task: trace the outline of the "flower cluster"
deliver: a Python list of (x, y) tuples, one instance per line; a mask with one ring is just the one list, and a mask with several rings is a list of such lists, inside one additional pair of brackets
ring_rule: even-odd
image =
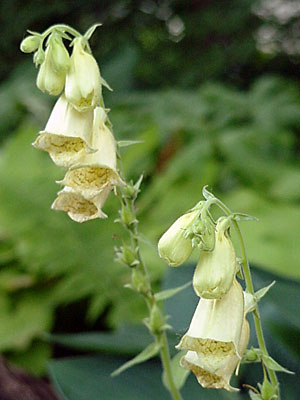
[(52, 209), (65, 211), (74, 221), (83, 222), (93, 219), (106, 217), (102, 208), (112, 188), (123, 183), (117, 171), (117, 161), (116, 142), (110, 128), (111, 126), (107, 114), (108, 110), (103, 107), (102, 90), (102, 84), (106, 84), (100, 74), (98, 65), (90, 51), (86, 35), (75, 37), (72, 43), (73, 49), (70, 57), (64, 45), (61, 35), (54, 31), (49, 37), (44, 51), (38, 36), (29, 36), (21, 43), (21, 49), (26, 52), (36, 51), (34, 55), (35, 62), (40, 65), (37, 81), (37, 85), (39, 89), (51, 95), (60, 95), (54, 107), (44, 130), (40, 132), (32, 146), (48, 152), (55, 164), (68, 169), (63, 179), (57, 183), (64, 186), (53, 203)]
[(245, 315), (252, 309), (248, 302), (253, 300), (249, 293), (245, 293), (236, 278), (238, 264), (234, 248), (229, 235), (230, 217), (220, 217), (215, 223), (208, 212), (204, 202), (200, 202), (196, 207), (181, 217), (164, 233), (158, 244), (159, 253), (171, 266), (178, 266), (187, 260), (196, 245), (201, 249), (198, 263), (194, 273), (193, 284), (194, 290), (200, 299), (188, 330), (176, 348), (187, 351), (185, 355), (181, 358), (180, 365), (194, 373), (199, 383), (206, 388), (223, 388), (229, 391), (237, 391), (230, 384), (231, 376), (240, 363), (249, 341), (249, 324)]

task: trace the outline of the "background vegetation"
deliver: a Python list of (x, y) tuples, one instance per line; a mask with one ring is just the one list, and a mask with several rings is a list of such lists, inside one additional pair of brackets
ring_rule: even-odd
[[(55, 182), (65, 173), (50, 162), (48, 155), (35, 150), (30, 145), (47, 120), (53, 101), (38, 91), (34, 84), (36, 73), (29, 57), (17, 51), (27, 29), (42, 31), (53, 23), (65, 22), (84, 32), (92, 23), (100, 21), (104, 24), (94, 35), (91, 44), (104, 77), (114, 89), (113, 93), (106, 92), (105, 96), (117, 139), (143, 139), (142, 144), (122, 150), (127, 176), (136, 180), (142, 171), (145, 177), (138, 205), (142, 232), (145, 236), (144, 252), (155, 286), (175, 286), (191, 279), (191, 267), (169, 271), (156, 254), (155, 244), (162, 233), (174, 219), (199, 200), (202, 186), (208, 184), (232, 209), (258, 216), (259, 222), (244, 222), (243, 229), (250, 259), (255, 267), (257, 289), (276, 278), (277, 284), (263, 301), (263, 311), (271, 353), (288, 368), (298, 372), (300, 355), (298, 346), (300, 329), (299, 298), (300, 261), (299, 250), (300, 203), (299, 198), (300, 176), (299, 147), (300, 108), (299, 73), (299, 7), (294, 0), (166, 1), (145, 0), (141, 1), (67, 1), (55, 0), (47, 3), (35, 0), (25, 2), (2, 0), (0, 7), (1, 22), (0, 65), (0, 139), (1, 143), (0, 160), (0, 351), (12, 361), (37, 374), (45, 374), (49, 358), (75, 354), (62, 347), (53, 346), (50, 342), (61, 342), (85, 352), (92, 350), (100, 351), (102, 355), (52, 361), (49, 368), (53, 380), (66, 399), (87, 400), (87, 389), (77, 387), (76, 382), (88, 382), (89, 399), (111, 399), (112, 390), (122, 390), (121, 399), (159, 399), (166, 395), (163, 388), (152, 391), (151, 381), (159, 375), (159, 366), (155, 360), (147, 365), (147, 377), (140, 368), (112, 381), (106, 377), (127, 356), (139, 351), (147, 339), (145, 332), (127, 325), (140, 321), (144, 314), (143, 304), (124, 285), (129, 279), (129, 272), (113, 261), (113, 235), (120, 234), (118, 226), (112, 222), (117, 216), (118, 201), (111, 196), (105, 208), (110, 218), (79, 225), (49, 208), (58, 190)], [(174, 344), (187, 327), (195, 305), (192, 291), (186, 290), (167, 305), (174, 331), (169, 334)], [(203, 398), (228, 398), (226, 394), (204, 391), (190, 378), (185, 393), (195, 399), (200, 391)], [(300, 394), (295, 384), (297, 377), (281, 377), (285, 398), (297, 398)], [(255, 383), (255, 371), (243, 368), (240, 382)], [(103, 333), (72, 337), (56, 335), (85, 331)], [(44, 333), (55, 333), (50, 341)], [(140, 381), (134, 376), (141, 374)]]

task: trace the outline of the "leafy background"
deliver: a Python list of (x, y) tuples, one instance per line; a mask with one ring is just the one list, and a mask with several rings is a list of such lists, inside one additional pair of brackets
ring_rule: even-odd
[[(256, 288), (276, 278), (277, 284), (262, 302), (267, 338), (272, 354), (288, 368), (299, 372), (299, 280), (300, 276), (299, 237), (300, 215), (299, 192), (300, 182), (299, 151), (300, 101), (296, 27), (300, 20), (296, 10), (279, 14), (281, 1), (275, 11), (267, 2), (235, 1), (158, 1), (64, 2), (57, 0), (47, 4), (32, 0), (21, 5), (16, 1), (3, 0), (0, 6), (2, 37), (0, 45), (0, 125), (0, 240), (0, 351), (13, 362), (36, 374), (45, 375), (49, 358), (56, 357), (49, 365), (50, 377), (67, 400), (86, 399), (86, 392), (75, 384), (89, 381), (90, 400), (99, 398), (99, 384), (107, 381), (100, 398), (111, 399), (111, 388), (122, 390), (122, 398), (146, 398), (147, 394), (139, 381), (146, 385), (160, 376), (158, 360), (147, 363), (145, 370), (136, 367), (111, 381), (107, 378), (109, 372), (141, 349), (145, 334), (133, 326), (145, 316), (144, 304), (124, 286), (130, 279), (129, 271), (114, 262), (113, 245), (119, 240), (112, 235), (124, 235), (113, 221), (117, 216), (118, 203), (112, 194), (104, 209), (110, 219), (78, 225), (63, 214), (51, 211), (50, 206), (58, 190), (56, 183), (65, 173), (51, 163), (47, 155), (33, 149), (30, 145), (47, 120), (54, 100), (38, 92), (34, 84), (36, 72), (28, 56), (20, 54), (17, 48), (27, 29), (41, 31), (53, 23), (64, 21), (83, 31), (96, 20), (104, 23), (92, 38), (92, 46), (104, 77), (114, 89), (113, 93), (104, 92), (117, 139), (139, 139), (144, 143), (122, 150), (127, 176), (136, 180), (143, 171), (144, 179), (138, 205), (141, 230), (146, 239), (143, 248), (155, 288), (176, 286), (191, 279), (192, 267), (169, 271), (157, 255), (155, 245), (162, 232), (182, 213), (200, 199), (202, 186), (208, 184), (232, 209), (257, 216), (260, 222), (245, 222), (242, 226), (251, 263), (255, 266)], [(166, 305), (174, 329), (173, 344), (187, 327), (195, 305), (192, 292), (187, 289)], [(195, 399), (198, 394), (210, 398), (229, 398), (226, 393), (203, 391), (189, 377), (185, 395)], [(54, 344), (65, 336), (53, 336), (51, 340), (45, 334), (65, 335), (91, 331), (80, 346), (80, 336), (74, 336), (73, 351)], [(281, 376), (286, 398), (298, 398), (295, 376)], [(255, 383), (258, 368), (242, 369), (240, 382)], [(120, 328), (131, 329), (132, 344), (121, 341), (128, 332), (113, 336)], [(152, 399), (167, 396), (164, 388), (158, 386)], [(101, 356), (86, 356), (93, 350), (101, 351)], [(196, 251), (190, 263), (198, 261)], [(138, 348), (133, 346), (137, 341), (142, 345)], [(81, 358), (73, 358), (79, 351)], [(128, 391), (136, 385), (135, 392)]]

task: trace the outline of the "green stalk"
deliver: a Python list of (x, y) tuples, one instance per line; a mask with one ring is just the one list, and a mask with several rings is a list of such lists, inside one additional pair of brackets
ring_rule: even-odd
[(41, 35), (43, 39), (45, 38), (51, 33), (56, 30), (61, 30), (59, 31), (67, 32), (74, 36), (74, 37), (78, 37), (82, 36), (78, 31), (68, 25), (64, 24), (57, 24), (50, 27), (41, 34)]
[[(239, 225), (237, 221), (233, 219), (232, 222), (234, 226), (239, 240), (241, 252), (242, 257), (241, 262), (243, 269), (246, 285), (247, 290), (250, 294), (254, 295), (255, 294), (249, 265), (244, 241)], [(267, 357), (269, 355), (267, 349), (265, 341), (259, 312), (258, 305), (256, 305), (253, 315), (258, 343), (260, 348)], [(266, 365), (265, 368), (266, 368), (273, 387), (277, 389), (278, 400), (280, 400), (279, 383), (275, 371), (271, 370)], [(228, 216), (232, 215), (231, 211), (223, 202), (216, 198), (214, 203), (219, 206)]]
[[(124, 206), (127, 207), (133, 218), (133, 222), (126, 227), (129, 231), (132, 250), (135, 252), (138, 263), (136, 267), (146, 280), (148, 289), (146, 292), (141, 293), (144, 297), (146, 303), (150, 314), (151, 310), (155, 303), (155, 298), (152, 289), (147, 267), (142, 257), (140, 250), (138, 223), (136, 216), (135, 199), (127, 199), (124, 195)], [(169, 351), (169, 346), (167, 336), (165, 330), (154, 331), (150, 330), (151, 334), (154, 336), (155, 340), (160, 346), (160, 357), (162, 362), (162, 366), (168, 383), (168, 388), (173, 400), (182, 400), (182, 397), (174, 382), (174, 378), (172, 373), (170, 356)]]

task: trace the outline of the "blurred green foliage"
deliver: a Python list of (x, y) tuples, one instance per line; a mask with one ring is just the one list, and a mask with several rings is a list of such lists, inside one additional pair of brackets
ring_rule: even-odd
[[(250, 261), (261, 268), (294, 280), (285, 282), (287, 297), (290, 289), (299, 286), (300, 268), (297, 231), (300, 224), (299, 188), (300, 184), (299, 139), (300, 113), (300, 91), (296, 81), (286, 78), (299, 77), (298, 61), (288, 53), (263, 54), (256, 48), (255, 33), (265, 22), (253, 10), (259, 1), (250, 0), (212, 1), (85, 1), (81, 0), (65, 2), (57, 0), (48, 3), (32, 0), (20, 5), (19, 1), (2, 0), (1, 5), (0, 84), (0, 183), (0, 350), (13, 361), (36, 373), (45, 372), (45, 360), (51, 356), (52, 347), (44, 337), (45, 332), (65, 333), (69, 330), (111, 329), (129, 321), (137, 323), (146, 315), (142, 300), (123, 286), (130, 280), (130, 272), (114, 262), (113, 246), (120, 235), (126, 240), (118, 225), (112, 222), (118, 217), (118, 202), (112, 193), (104, 208), (110, 219), (78, 225), (62, 213), (51, 211), (50, 206), (60, 188), (54, 182), (63, 177), (64, 171), (54, 166), (47, 154), (39, 152), (30, 146), (40, 129), (44, 127), (54, 101), (35, 88), (36, 72), (28, 57), (16, 51), (27, 29), (42, 31), (53, 23), (62, 22), (72, 25), (83, 32), (90, 25), (100, 20), (104, 24), (94, 35), (91, 44), (104, 77), (114, 89), (114, 93), (104, 93), (117, 140), (143, 140), (141, 144), (121, 149), (127, 177), (137, 180), (142, 172), (144, 179), (138, 205), (141, 231), (144, 237), (143, 250), (155, 287), (159, 288), (167, 268), (157, 255), (156, 244), (160, 236), (171, 223), (200, 199), (202, 186), (206, 184), (234, 210), (257, 216), (260, 222), (242, 222)], [(269, 325), (268, 338), (273, 348), (283, 341), (292, 354), (297, 353), (295, 345), (299, 329), (296, 308), (290, 313), (288, 304), (280, 304), (269, 294), (266, 300), (273, 311), (283, 305), (282, 315), (295, 316), (282, 321), (273, 318)], [(86, 369), (86, 360), (70, 363), (84, 380), (82, 366)], [(282, 34), (292, 31), (292, 23), (271, 22), (278, 25)], [(88, 360), (89, 368), (100, 374), (102, 363)], [(69, 373), (67, 364), (51, 364), (52, 371), (62, 368)], [(104, 346), (107, 352), (113, 352), (109, 339)], [(115, 370), (117, 361), (108, 358), (107, 362)], [(114, 336), (112, 341), (127, 346)], [(292, 355), (284, 364), (289, 368), (289, 361), (294, 359)], [(190, 261), (197, 262), (197, 251)], [(151, 369), (158, 376), (157, 365)], [(70, 325), (70, 314), (76, 320)], [(88, 373), (94, 383), (99, 381)]]

